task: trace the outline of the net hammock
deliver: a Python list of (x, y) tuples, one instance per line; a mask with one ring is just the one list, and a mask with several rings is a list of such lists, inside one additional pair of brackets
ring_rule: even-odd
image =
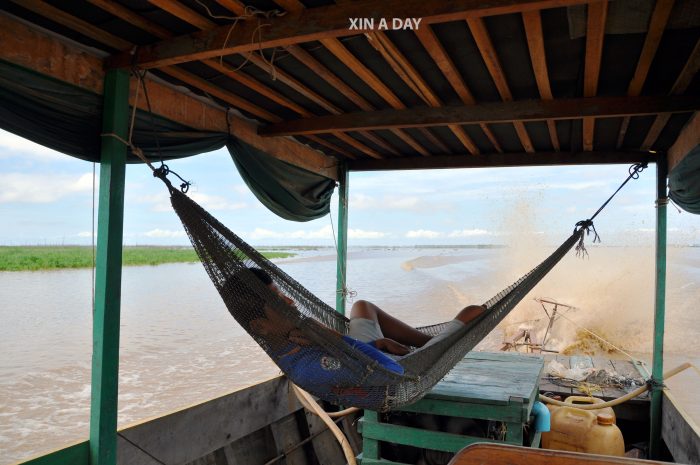
[[(593, 229), (592, 218), (578, 223), (573, 232), (549, 257), (515, 282), (484, 303), (486, 311), (459, 331), (433, 344), (394, 359), (388, 366), (372, 352), (347, 337), (349, 320), (317, 297), (235, 234), (185, 194), (174, 188), (164, 176), (160, 176), (169, 187), (171, 202), (204, 266), (230, 313), (293, 382), (319, 398), (335, 404), (384, 411), (415, 402), (439, 381), (504, 318), (563, 257), (578, 242), (577, 250), (582, 249), (584, 235)], [(264, 283), (252, 269), (262, 269), (271, 277), (279, 290), (293, 301), (292, 305)], [(448, 322), (416, 328), (433, 337), (445, 328)], [(296, 343), (292, 336), (304, 338), (305, 344)], [(638, 167), (628, 180), (642, 169)]]

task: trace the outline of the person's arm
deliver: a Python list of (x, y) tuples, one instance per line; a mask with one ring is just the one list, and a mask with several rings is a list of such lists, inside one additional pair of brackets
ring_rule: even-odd
[(395, 355), (405, 355), (410, 352), (409, 348), (391, 339), (387, 338), (382, 338), (374, 341), (374, 346), (378, 349), (385, 352)]

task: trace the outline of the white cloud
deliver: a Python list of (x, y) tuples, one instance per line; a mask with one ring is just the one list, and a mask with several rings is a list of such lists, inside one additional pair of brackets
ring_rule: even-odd
[(51, 203), (61, 198), (74, 193), (88, 192), (92, 191), (92, 173), (85, 173), (81, 175), (53, 174), (48, 175), (42, 174), (12, 173), (0, 174), (0, 185), (4, 186), (0, 192), (0, 203)]
[(494, 234), (486, 230), (480, 229), (465, 229), (461, 230), (456, 230), (449, 233), (448, 237), (469, 237), (489, 235), (493, 235)]
[(387, 237), (388, 235), (387, 233), (376, 231), (369, 231), (358, 229), (348, 229), (348, 237), (351, 239), (377, 239)]
[(177, 238), (185, 236), (185, 232), (181, 230), (178, 231), (164, 230), (156, 228), (156, 229), (151, 230), (142, 234), (144, 236), (152, 238)]
[(572, 190), (576, 191), (581, 190), (586, 190), (600, 187), (604, 187), (608, 186), (608, 182), (598, 181), (591, 181), (587, 182), (581, 182), (559, 183), (545, 183), (537, 187), (544, 189), (551, 190), (555, 189), (564, 190)]
[(361, 193), (350, 195), (349, 209), (354, 210), (371, 210), (379, 208), (387, 210), (397, 210), (422, 211), (428, 208), (423, 200), (416, 196), (400, 196), (388, 195), (378, 198)]
[(66, 159), (65, 155), (6, 131), (0, 130), (0, 158), (9, 158), (13, 156), (19, 156), (25, 159), (28, 156), (35, 159), (48, 160), (53, 160)]
[(424, 230), (414, 230), (408, 231), (405, 235), (405, 237), (410, 238), (435, 238), (440, 237), (444, 234), (436, 231)]
[(78, 237), (92, 237), (92, 232), (90, 231), (82, 231), (77, 234)]

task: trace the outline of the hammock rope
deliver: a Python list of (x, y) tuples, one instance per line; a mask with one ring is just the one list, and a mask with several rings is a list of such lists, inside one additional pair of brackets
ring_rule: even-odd
[[(488, 310), (457, 332), (429, 346), (415, 350), (407, 355), (395, 358), (401, 370), (391, 369), (347, 338), (349, 320), (322, 301), (234, 233), (181, 191), (174, 188), (167, 178), (167, 169), (156, 169), (153, 174), (166, 183), (171, 195), (171, 203), (211, 279), (231, 314), (268, 354), (293, 382), (317, 397), (335, 404), (384, 411), (414, 402), (420, 398), (505, 318), (505, 317), (577, 243), (583, 251), (583, 238), (592, 230), (596, 238), (593, 220), (629, 180), (637, 177), (646, 165), (640, 164), (630, 168), (630, 175), (617, 190), (590, 219), (578, 222), (571, 235), (545, 260), (512, 284), (484, 303)], [(293, 301), (292, 305), (269, 287), (250, 269), (259, 268), (272, 277), (277, 288)], [(446, 327), (444, 323), (416, 328), (431, 336), (439, 334)], [(294, 332), (304, 343), (292, 342), (290, 336)]]

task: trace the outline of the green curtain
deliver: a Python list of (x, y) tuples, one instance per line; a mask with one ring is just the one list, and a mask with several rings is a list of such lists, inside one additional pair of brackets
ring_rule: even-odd
[(700, 145), (698, 145), (672, 170), (669, 176), (669, 196), (678, 206), (691, 213), (700, 214)]
[[(8, 131), (62, 153), (88, 161), (99, 162), (102, 109), (102, 96), (5, 61), (0, 60), (0, 127)], [(228, 136), (224, 133), (198, 132), (180, 124), (137, 109), (132, 142), (143, 150), (149, 158), (166, 160), (185, 157), (218, 149), (224, 146)], [(140, 163), (139, 159), (130, 152), (127, 163)]]
[(227, 145), (230, 154), (239, 171), (241, 176), (260, 202), (277, 215), (288, 220), (301, 222), (316, 219), (328, 214), (330, 210), (330, 201), (335, 185), (335, 181), (279, 160), (261, 151), (238, 139), (231, 139)]

